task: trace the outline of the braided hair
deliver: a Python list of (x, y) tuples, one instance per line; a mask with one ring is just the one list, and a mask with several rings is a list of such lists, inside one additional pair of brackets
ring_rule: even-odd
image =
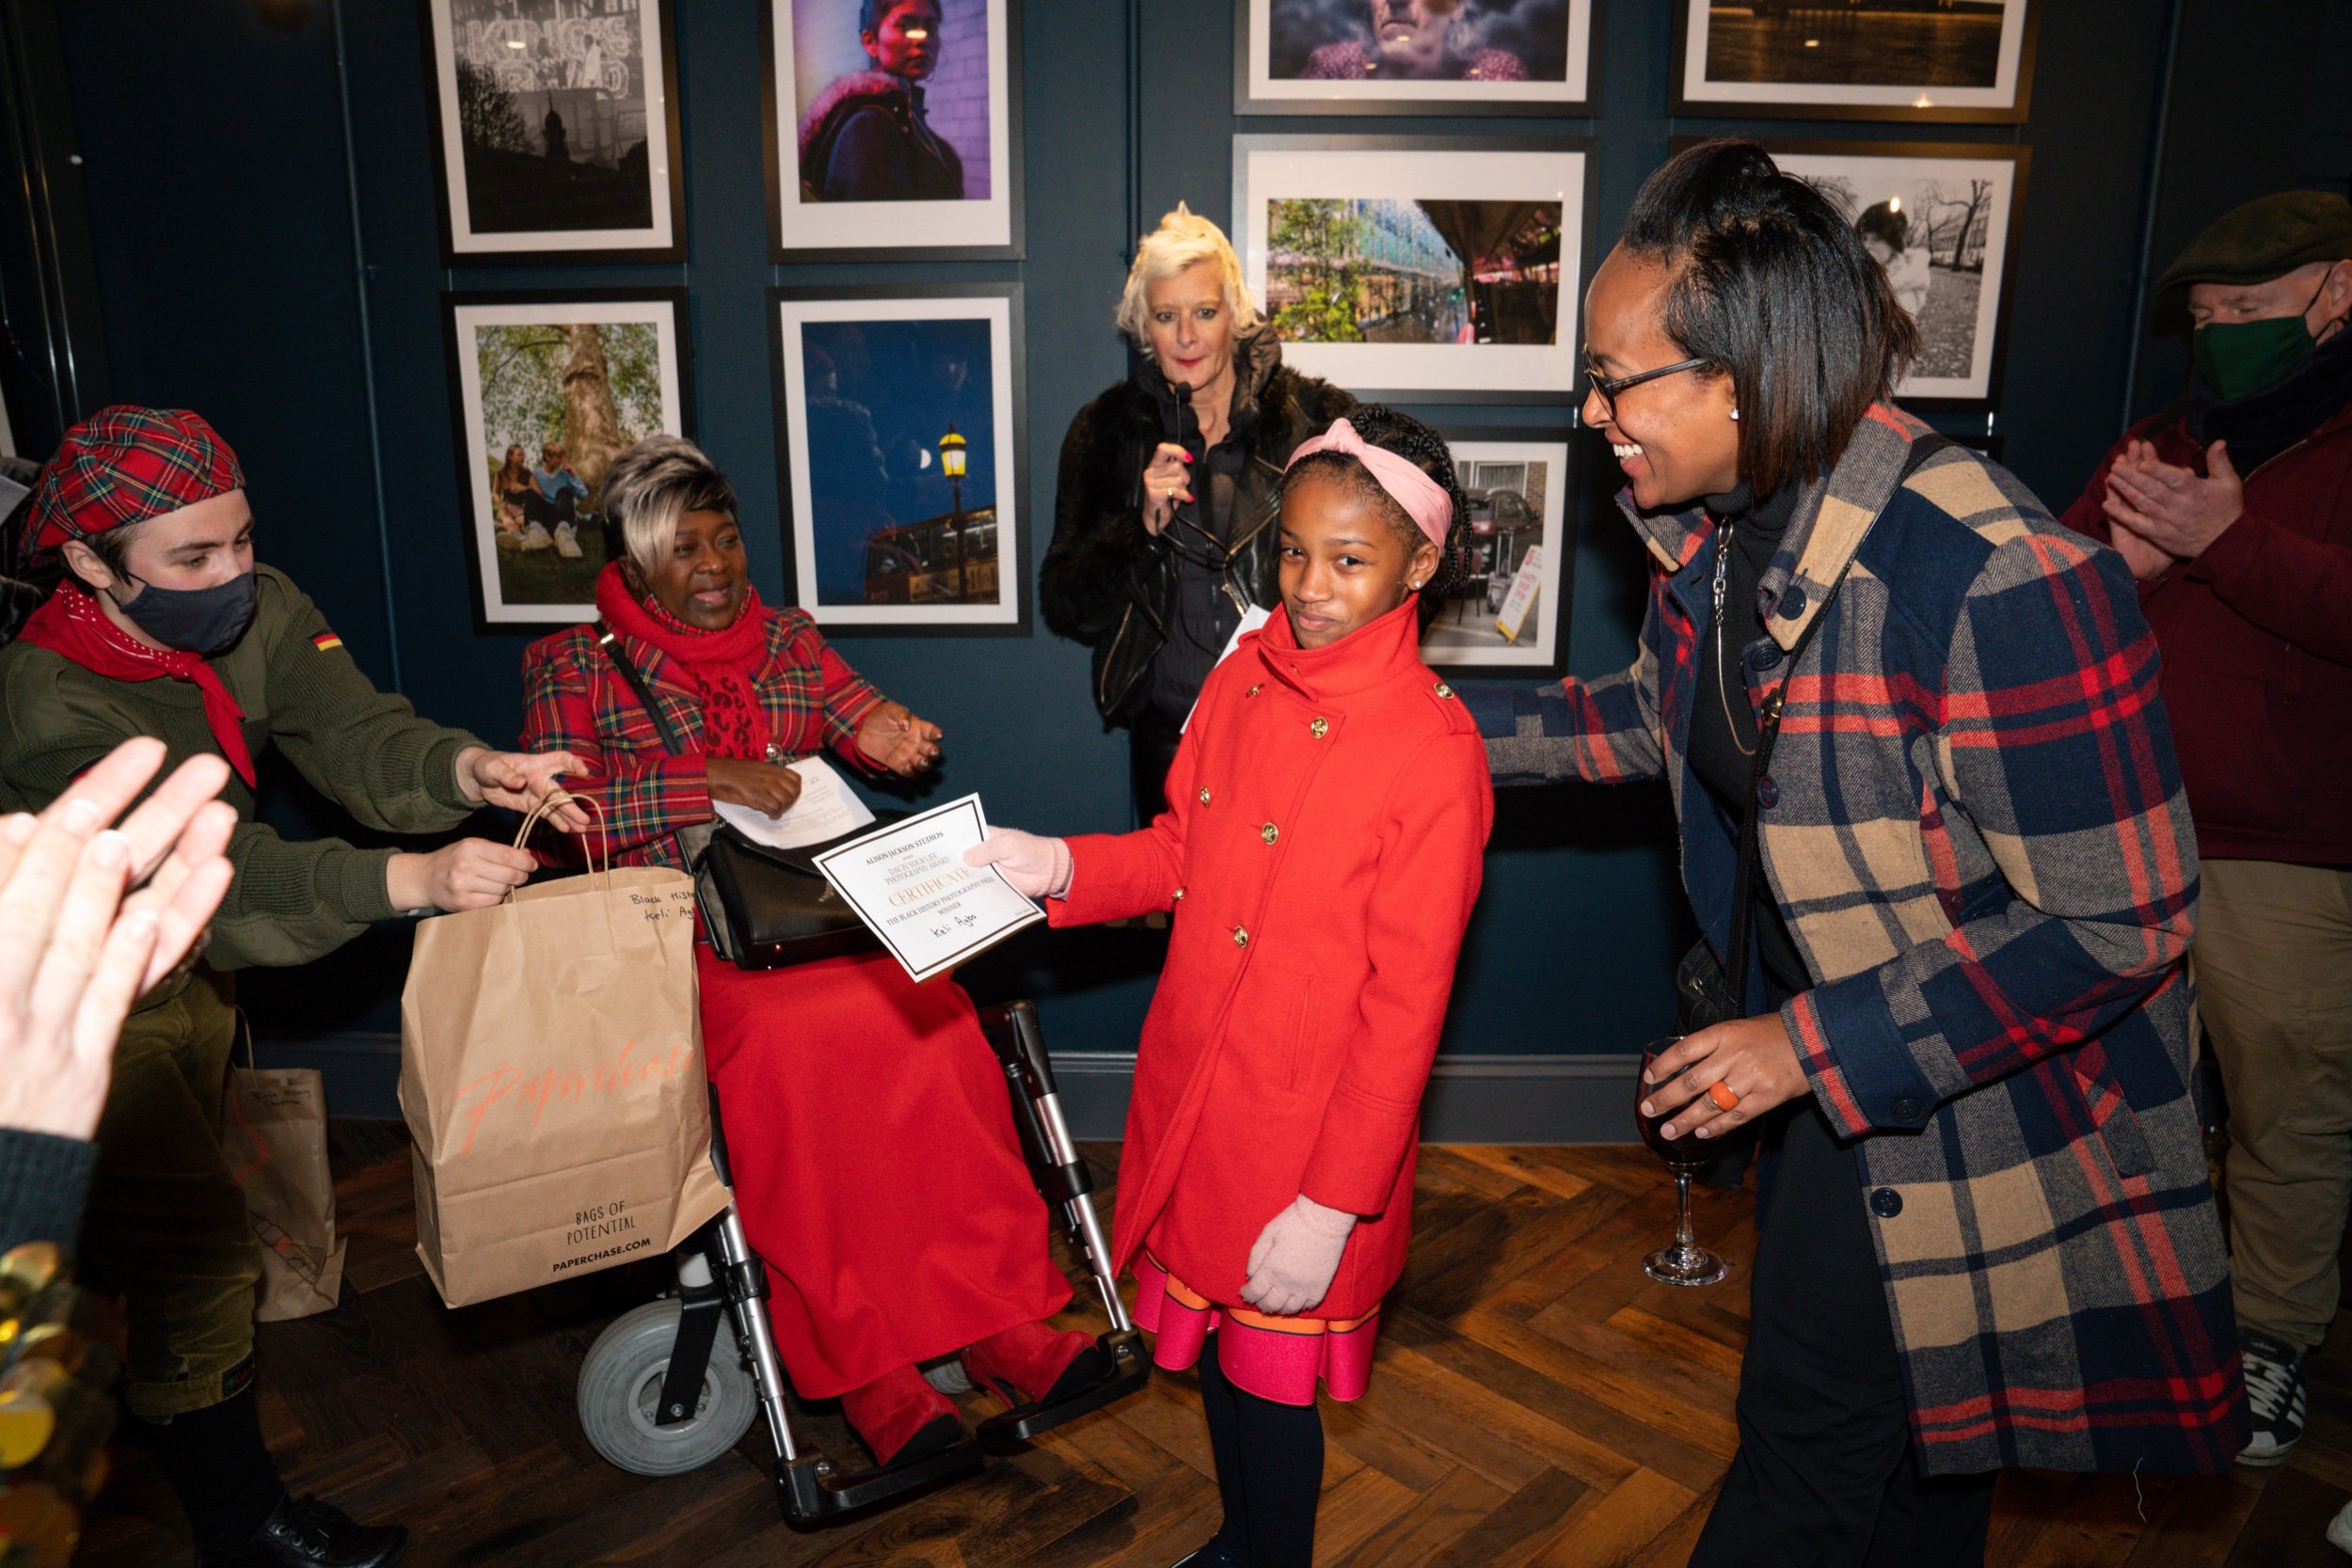
[[(1454, 462), (1444, 439), (1423, 422), (1382, 404), (1360, 405), (1345, 417), (1363, 442), (1405, 458), (1444, 489), (1452, 504), (1452, 519), (1437, 570), (1420, 590), (1419, 616), (1424, 630), (1447, 598), (1468, 580), (1470, 501), (1460, 483)], [(1362, 462), (1343, 452), (1321, 450), (1300, 460), (1284, 474), (1283, 490), (1302, 475), (1322, 475), (1348, 487), (1375, 506), (1410, 550), (1427, 538), (1405, 507), (1388, 493)]]

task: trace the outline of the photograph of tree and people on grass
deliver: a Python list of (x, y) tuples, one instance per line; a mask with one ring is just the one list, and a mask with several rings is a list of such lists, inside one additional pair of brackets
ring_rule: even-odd
[(1788, 159), (1789, 169), (1814, 181), (1844, 207), (1864, 245), (1887, 276), (1898, 298), (1920, 326), (1921, 345), (1909, 380), (1971, 379), (1981, 368), (1976, 362), (1981, 312), (1992, 302), (1983, 298), (1989, 233), (2001, 189), (1994, 179), (1982, 177), (1880, 177), (1798, 168), (1801, 159)]
[(2024, 0), (1751, 0), (1745, 4), (1710, 4), (1708, 8), (1706, 78), (1713, 82), (1989, 88), (1996, 86), (2007, 7)]
[(1559, 201), (1282, 198), (1269, 202), (1265, 307), (1281, 339), (1297, 342), (1399, 344), (1552, 344), (1556, 340), (1563, 210)]
[(647, 99), (640, 7), (655, 0), (450, 0), (468, 217), (474, 233), (641, 230), (652, 227), (655, 197), (647, 151)]
[(481, 393), (472, 462), (489, 498), (500, 601), (505, 605), (592, 605), (595, 578), (610, 556), (599, 502), (603, 481), (614, 455), (639, 439), (666, 428), (659, 327), (651, 322), (557, 325), (484, 325), (473, 329)]

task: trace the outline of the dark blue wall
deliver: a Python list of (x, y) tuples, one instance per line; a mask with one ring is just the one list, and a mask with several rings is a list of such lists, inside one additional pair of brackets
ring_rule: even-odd
[[(1113, 0), (1025, 0), (1026, 262), (772, 268), (766, 258), (757, 0), (682, 0), (678, 21), (690, 261), (677, 267), (442, 269), (438, 259), (425, 71), (414, 6), (387, 0), (343, 5), (350, 169), (334, 8), (326, 0), (294, 31), (265, 29), (246, 0), (74, 0), (64, 21), (117, 396), (203, 409), (243, 453), (265, 553), (316, 596), (367, 671), (402, 686), (426, 714), (509, 743), (519, 723), (519, 635), (476, 634), (461, 543), (440, 301), (443, 290), (682, 284), (689, 289), (699, 438), (738, 481), (763, 592), (781, 586), (765, 289), (770, 284), (1018, 278), (1026, 286), (1030, 561), (1041, 547), (1059, 439), (1070, 414), (1125, 368), (1110, 322), (1127, 247), (1123, 8)], [(1145, 0), (1143, 209), (1148, 220), (1182, 198), (1221, 221), (1229, 214), (1232, 133), (1347, 131), (1597, 136), (1597, 240), (1613, 230), (1672, 135), (1747, 129), (1791, 137), (2023, 140), (2034, 147), (2000, 419), (2011, 467), (2061, 505), (2118, 432), (2164, 38), (2152, 0), (2066, 0), (2042, 7), (2032, 121), (2018, 128), (1670, 120), (1666, 116), (1669, 7), (1664, 0), (1604, 0), (1597, 61), (1600, 117), (1565, 121), (1248, 120), (1232, 117), (1232, 14), (1225, 0)], [(1505, 799), (1453, 1014), (1450, 1050), (1497, 1053), (1626, 1052), (1668, 1026), (1670, 965), (1686, 931), (1662, 789), (1527, 791)], [(1086, 653), (1041, 632), (1030, 639), (851, 639), (843, 648), (864, 673), (949, 731), (949, 758), (933, 798), (978, 789), (999, 821), (1058, 832), (1126, 827), (1123, 736), (1104, 734), (1086, 701)], [(1052, 1038), (1063, 1050), (1131, 1046), (1156, 963), (1152, 937), (1113, 932), (1025, 937), (973, 977), (976, 988), (1044, 995)], [(1576, 672), (1600, 673), (1629, 659), (1640, 602), (1640, 560), (1607, 499), (1606, 454), (1583, 446), (1570, 651)], [(405, 933), (383, 931), (302, 975), (253, 976), (246, 993), (267, 1033), (391, 1028)], [(1565, 409), (1422, 409), (1458, 422), (1561, 427)], [(291, 822), (333, 820), (293, 792), (277, 809)], [(390, 581), (385, 581), (375, 513), (379, 482), (389, 520)], [(369, 389), (379, 414), (381, 469), (371, 453)], [(361, 354), (361, 288), (373, 331), (373, 365)]]

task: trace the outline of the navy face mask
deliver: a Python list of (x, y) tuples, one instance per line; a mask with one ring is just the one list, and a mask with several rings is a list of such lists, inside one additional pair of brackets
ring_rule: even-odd
[(142, 592), (128, 601), (115, 596), (116, 605), (138, 628), (167, 647), (210, 657), (228, 650), (240, 639), (255, 614), (257, 593), (257, 575), (250, 570), (225, 582), (199, 590), (171, 590), (146, 583), (134, 577), (128, 579), (138, 584)]

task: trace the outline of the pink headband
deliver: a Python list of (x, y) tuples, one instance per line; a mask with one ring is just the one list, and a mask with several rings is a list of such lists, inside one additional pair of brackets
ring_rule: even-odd
[(1453, 520), (1454, 503), (1447, 490), (1406, 458), (1363, 441), (1346, 418), (1336, 420), (1326, 434), (1302, 443), (1292, 455), (1286, 468), (1317, 452), (1332, 451), (1354, 457), (1365, 467), (1385, 492), (1406, 511), (1421, 531), (1442, 549)]

